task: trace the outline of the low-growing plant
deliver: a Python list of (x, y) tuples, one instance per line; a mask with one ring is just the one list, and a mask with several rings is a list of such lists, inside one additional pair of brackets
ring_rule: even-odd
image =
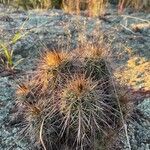
[(12, 49), (12, 45), (16, 43), (19, 40), (25, 35), (28, 33), (26, 33), (23, 35), (22, 36), (20, 32), (18, 32), (15, 34), (14, 35), (8, 44), (5, 43), (7, 42), (2, 41), (4, 42), (0, 41), (0, 70), (5, 71), (14, 71), (16, 67), (23, 59), (19, 59), (18, 61), (14, 62), (14, 50)]
[(35, 87), (35, 88), (38, 92), (39, 90), (43, 93), (45, 93), (46, 89), (51, 89), (51, 90), (55, 89), (55, 88), (59, 82), (60, 78), (65, 78), (67, 73), (67, 69), (71, 71), (71, 67), (73, 63), (71, 59), (71, 55), (67, 52), (51, 51), (45, 51), (41, 56), (39, 61), (38, 62), (38, 66), (36, 72), (35, 70), (35, 75), (33, 76), (32, 83)]
[(109, 97), (102, 85), (104, 84), (103, 81), (95, 81), (90, 77), (85, 77), (88, 76), (84, 74), (82, 75), (78, 74), (74, 76), (73, 76), (71, 80), (70, 79), (64, 88), (63, 88), (61, 93), (60, 94), (60, 109), (64, 119), (63, 120), (63, 125), (62, 129), (60, 133), (63, 134), (66, 132), (65, 135), (66, 142), (70, 142), (72, 145), (71, 144), (72, 149), (76, 148), (77, 149), (82, 149), (87, 148), (93, 149), (95, 148), (95, 144), (98, 139), (98, 136), (103, 136), (106, 131), (106, 128), (113, 128), (112, 124), (112, 120), (117, 116), (117, 112), (113, 106), (109, 101)]
[[(1, 62), (2, 63), (1, 66), (2, 64), (1, 68), (3, 66), (7, 69), (11, 69), (13, 66), (13, 51), (12, 50), (10, 51), (6, 45), (2, 43), (0, 43), (0, 46), (2, 50), (1, 51), (1, 58), (0, 56)], [(2, 56), (3, 54), (3, 58)]]
[[(113, 78), (109, 67), (109, 63), (105, 56), (107, 50), (105, 44), (86, 43), (85, 45), (82, 45), (74, 51), (70, 52), (60, 51), (47, 51), (43, 53), (39, 59), (36, 70), (31, 73), (29, 78), (24, 81), (16, 90), (17, 102), (19, 108), (21, 108), (25, 123), (28, 137), (30, 137), (31, 143), (37, 145), (37, 150), (42, 146), (44, 150), (49, 149), (63, 149), (63, 147), (67, 147), (69, 149), (96, 149), (97, 145), (99, 145), (104, 149), (106, 148), (103, 139), (108, 135), (111, 130), (115, 131), (122, 126), (122, 119), (126, 119), (123, 115), (126, 113), (121, 113), (119, 108), (123, 106), (123, 111), (125, 111), (127, 103), (117, 101), (121, 99), (115, 91), (116, 89), (111, 79)], [(57, 146), (53, 144), (57, 142)]]
[(32, 143), (36, 147), (39, 149), (40, 149), (42, 143), (43, 148), (46, 149), (46, 147), (51, 148), (57, 147), (57, 139), (54, 139), (57, 137), (58, 131), (57, 127), (60, 123), (59, 124), (59, 119), (57, 111), (57, 110), (53, 104), (51, 99), (48, 100), (40, 99), (32, 103), (25, 103), (24, 106), (24, 121), (23, 123), (27, 130), (25, 130), (25, 134), (29, 137)]

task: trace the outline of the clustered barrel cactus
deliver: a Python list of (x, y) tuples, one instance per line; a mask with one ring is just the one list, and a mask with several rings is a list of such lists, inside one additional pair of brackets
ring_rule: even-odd
[(46, 150), (63, 149), (75, 149), (79, 150), (86, 149), (96, 149), (97, 145), (104, 145), (102, 141), (109, 131), (115, 130), (120, 124), (120, 112), (116, 95), (113, 84), (111, 80), (112, 76), (109, 66), (109, 62), (105, 59), (105, 52), (107, 49), (104, 45), (86, 44), (86, 46), (81, 46), (74, 51), (69, 52), (53, 50), (46, 50), (46, 52), (42, 53), (37, 63), (37, 68), (30, 74), (26, 77), (18, 87), (16, 91), (16, 95), (17, 97), (16, 102), (24, 117), (24, 122), (26, 134), (30, 139), (31, 143), (35, 145), (37, 149), (42, 148)]

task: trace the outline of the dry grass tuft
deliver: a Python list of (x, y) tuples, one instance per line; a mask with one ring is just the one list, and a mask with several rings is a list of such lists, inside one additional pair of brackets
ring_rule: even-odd
[(149, 0), (120, 0), (119, 3), (119, 9), (121, 12), (125, 9), (123, 8), (130, 7), (131, 7), (135, 10), (146, 10), (150, 11), (149, 6), (150, 8), (150, 4)]
[(12, 1), (8, 0), (4, 0), (0, 1), (0, 3), (2, 3), (6, 5), (11, 5), (18, 8), (19, 7), (21, 7), (26, 10), (31, 9), (47, 9), (52, 7), (52, 0), (23, 0), (25, 1), (21, 0), (10, 0)]
[(80, 14), (82, 10), (86, 10), (88, 11), (88, 15), (92, 17), (97, 16), (99, 16), (105, 13), (105, 9), (107, 4), (107, 0), (63, 0), (63, 9), (67, 12), (71, 13), (73, 12), (79, 15)]
[(89, 16), (100, 16), (104, 14), (105, 14), (105, 10), (107, 5), (107, 0), (89, 0), (88, 6)]

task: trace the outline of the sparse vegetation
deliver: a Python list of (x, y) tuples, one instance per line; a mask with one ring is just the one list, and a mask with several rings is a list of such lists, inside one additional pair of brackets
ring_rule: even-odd
[(64, 10), (70, 13), (73, 12), (79, 14), (80, 14), (80, 11), (87, 10), (88, 10), (88, 14), (86, 15), (93, 16), (99, 16), (105, 13), (105, 9), (107, 2), (107, 0), (89, 0), (91, 1), (85, 0), (63, 0), (63, 6)]
[(150, 5), (150, 1), (148, 0), (120, 0), (119, 3), (119, 10), (122, 11), (127, 7), (130, 7), (134, 9), (135, 10), (141, 10), (145, 9), (149, 11)]
[(7, 47), (7, 46), (1, 43), (0, 46), (2, 50), (1, 51), (1, 58), (0, 56), (1, 61), (0, 59), (1, 65), (1, 69), (3, 67), (7, 69), (11, 69), (13, 65), (13, 51), (10, 51)]
[[(108, 1), (109, 0), (25, 0), (27, 1), (19, 0), (14, 0), (10, 1), (6, 0), (1, 0), (0, 3), (2, 3), (6, 5), (11, 5), (18, 8), (21, 7), (26, 10), (31, 9), (47, 9), (52, 8), (63, 9), (67, 12), (69, 13), (73, 13), (80, 14), (81, 11), (86, 10), (88, 11), (87, 15), (90, 16), (99, 16), (105, 14), (105, 8), (107, 7)], [(130, 7), (134, 9), (134, 10), (138, 10), (145, 9), (149, 11), (150, 4), (149, 0), (119, 0), (118, 3), (118, 8), (121, 13), (126, 7)]]
[(15, 62), (14, 61), (13, 49), (12, 49), (11, 45), (16, 43), (19, 39), (21, 39), (22, 36), (21, 36), (19, 32), (17, 33), (13, 36), (11, 41), (7, 44), (4, 42), (0, 41), (0, 73), (1, 71), (2, 70), (13, 71), (18, 64), (23, 60), (21, 59)]
[(13, 1), (5, 0), (1, 0), (0, 2), (6, 5), (11, 5), (17, 8), (21, 7), (26, 10), (33, 8), (36, 9), (37, 8), (41, 9), (44, 8), (42, 9), (47, 8), (53, 7), (52, 6), (51, 0), (24, 0), (26, 1), (22, 0), (11, 0)]

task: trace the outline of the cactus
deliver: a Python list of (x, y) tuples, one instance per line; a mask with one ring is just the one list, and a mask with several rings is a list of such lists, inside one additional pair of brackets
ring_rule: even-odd
[(103, 135), (103, 131), (104, 133), (106, 128), (110, 128), (110, 124), (111, 120), (110, 118), (114, 112), (111, 110), (113, 110), (112, 106), (108, 103), (106, 102), (109, 98), (107, 94), (105, 94), (105, 90), (98, 84), (104, 84), (101, 82), (95, 81), (90, 77), (86, 77), (86, 75), (82, 75), (76, 74), (78, 75), (73, 76), (71, 80), (70, 79), (64, 88), (63, 88), (61, 93), (60, 94), (60, 109), (64, 119), (63, 120), (63, 125), (61, 133), (62, 135), (65, 131), (66, 140), (70, 141), (74, 144), (72, 148), (82, 149), (83, 148), (88, 148), (86, 147), (93, 149), (95, 145), (91, 144), (94, 143), (97, 139), (97, 135)]
[[(37, 63), (37, 68), (30, 74), (30, 78), (23, 83), (16, 91), (17, 101), (18, 102), (20, 98), (20, 102), (17, 107), (21, 107), (27, 127), (27, 133), (33, 133), (29, 135), (32, 143), (38, 143), (38, 150), (41, 146), (45, 149), (62, 149), (64, 146), (70, 149), (95, 149), (98, 141), (103, 141), (104, 137), (111, 130), (115, 131), (120, 122), (120, 110), (118, 104), (117, 98), (113, 84), (111, 80), (112, 75), (108, 67), (109, 64), (106, 59), (105, 54), (106, 47), (102, 45), (86, 44), (86, 46), (82, 46), (72, 52), (58, 51), (47, 51), (42, 54)], [(103, 148), (104, 143), (99, 143)], [(126, 109), (123, 103), (124, 111)], [(57, 142), (57, 146), (53, 144)]]

